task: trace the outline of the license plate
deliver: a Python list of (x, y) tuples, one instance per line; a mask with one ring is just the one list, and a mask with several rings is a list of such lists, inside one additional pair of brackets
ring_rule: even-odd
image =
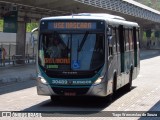
[(64, 95), (67, 96), (76, 96), (76, 92), (64, 92)]

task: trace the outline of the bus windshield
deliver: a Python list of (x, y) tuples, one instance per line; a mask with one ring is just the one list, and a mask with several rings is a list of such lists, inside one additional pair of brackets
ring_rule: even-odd
[(63, 33), (58, 32), (50, 33), (44, 33), (40, 35), (39, 47), (38, 54), (38, 61), (40, 65), (46, 69), (51, 69), (57, 71), (92, 71), (101, 67), (104, 63), (104, 34), (100, 33), (90, 33), (86, 31), (87, 32), (81, 33)]

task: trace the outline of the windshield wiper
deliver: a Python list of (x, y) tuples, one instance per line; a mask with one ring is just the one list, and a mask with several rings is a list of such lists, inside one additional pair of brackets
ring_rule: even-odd
[(81, 51), (84, 44), (89, 33), (87, 30), (84, 36), (80, 45), (79, 47), (78, 45), (78, 52), (80, 52)]
[(70, 37), (68, 37), (67, 44), (67, 50), (70, 50)]
[(78, 38), (78, 42), (77, 55), (77, 62), (79, 58), (79, 53), (82, 49), (87, 37), (89, 32), (87, 31), (86, 31), (84, 36), (80, 45), (79, 44), (79, 40)]

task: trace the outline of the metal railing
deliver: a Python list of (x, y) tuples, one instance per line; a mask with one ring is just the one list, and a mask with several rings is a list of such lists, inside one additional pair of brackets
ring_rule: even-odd
[[(16, 43), (12, 42), (7, 43), (3, 42), (1, 42), (0, 45), (0, 66), (13, 65), (14, 65), (16, 60), (19, 59), (16, 54), (16, 47), (18, 47)], [(35, 46), (33, 48), (32, 45), (28, 43), (25, 46), (25, 57), (23, 58), (25, 63), (35, 63), (36, 55), (37, 44), (33, 45)]]

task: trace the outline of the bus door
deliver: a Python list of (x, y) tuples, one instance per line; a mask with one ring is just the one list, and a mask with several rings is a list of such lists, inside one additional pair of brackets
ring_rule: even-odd
[(121, 62), (121, 72), (122, 74), (125, 70), (125, 54), (124, 56), (125, 50), (124, 37), (124, 32), (123, 27), (121, 24), (119, 27), (119, 38), (120, 48), (120, 52), (121, 56), (120, 54)]
[(113, 74), (113, 43), (112, 30), (111, 26), (108, 27), (107, 36), (107, 42), (108, 46), (107, 44), (108, 48), (107, 50), (108, 52), (108, 79), (110, 80), (112, 78)]
[(124, 49), (125, 53), (124, 51), (125, 55), (124, 53), (125, 62), (124, 60), (125, 68), (124, 70), (125, 74), (125, 79), (124, 84), (127, 84), (129, 81), (129, 77), (130, 73), (129, 75), (130, 71), (131, 61), (131, 57), (130, 52), (131, 54), (130, 50), (129, 37), (129, 28), (125, 28), (124, 31), (124, 41), (125, 47), (124, 45), (125, 49), (124, 47), (125, 51)]
[(139, 74), (140, 68), (140, 41), (139, 43), (140, 37), (140, 32), (138, 28), (136, 31), (137, 45), (137, 68), (138, 72), (137, 70), (137, 76)]
[(121, 63), (120, 61), (121, 73), (122, 77), (120, 78), (122, 78), (122, 82), (121, 85), (124, 84), (125, 81), (123, 80), (126, 79), (122, 76), (125, 76), (123, 75), (125, 71), (125, 43), (124, 38), (125, 40), (124, 35), (124, 30), (123, 25), (120, 25), (118, 29), (119, 33), (119, 37), (120, 51), (120, 59)]

